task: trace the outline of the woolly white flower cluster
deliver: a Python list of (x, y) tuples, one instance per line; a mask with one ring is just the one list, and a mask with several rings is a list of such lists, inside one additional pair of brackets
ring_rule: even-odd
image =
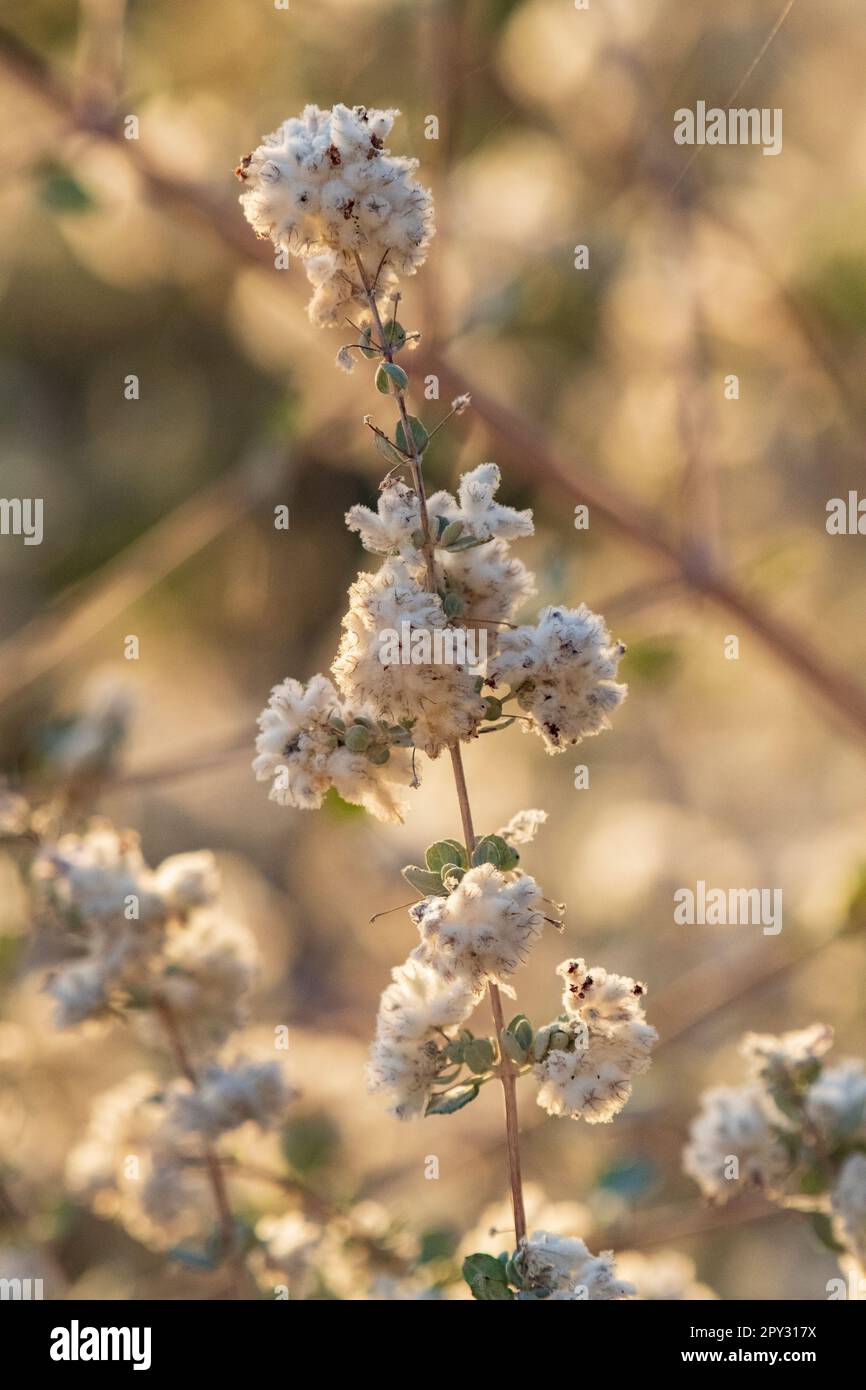
[(97, 1215), (117, 1220), (132, 1236), (155, 1249), (165, 1249), (208, 1228), (213, 1222), (213, 1197), (202, 1180), (201, 1146), (251, 1121), (264, 1130), (280, 1122), (293, 1095), (276, 1063), (258, 1063), (237, 1059), (231, 1067), (213, 1067), (206, 1072), (198, 1089), (183, 1079), (164, 1085), (151, 1073), (136, 1073), (95, 1099), (85, 1135), (67, 1157), (66, 1176), (70, 1191), (92, 1208)]
[(535, 880), (527, 875), (511, 877), (510, 881), (491, 864), (484, 864), (469, 870), (447, 897), (427, 897), (409, 911), (420, 933), (421, 945), (414, 954), (429, 963), (447, 982), (466, 980), (474, 993), (480, 993), (490, 981), (508, 990), (508, 979), (526, 958), (529, 948), (541, 933), (544, 921), (541, 892)]
[(87, 683), (82, 693), (79, 708), (48, 741), (47, 758), (53, 770), (69, 781), (103, 776), (111, 769), (126, 738), (135, 705), (129, 683), (121, 680), (111, 670), (99, 670)]
[(433, 1083), (446, 1064), (445, 1045), (456, 1029), (467, 1020), (478, 1002), (478, 996), (461, 978), (448, 983), (430, 963), (411, 957), (392, 971), (392, 982), (384, 991), (380, 1002), (375, 1036), (368, 1069), (368, 1084), (371, 1091), (389, 1093), (392, 1101), (391, 1112), (402, 1120), (423, 1115)]
[(684, 1168), (710, 1200), (722, 1203), (745, 1188), (757, 1189), (769, 1198), (785, 1204), (791, 1199), (803, 1206), (805, 1193), (813, 1196), (815, 1209), (832, 1217), (834, 1236), (862, 1264), (866, 1258), (866, 1065), (851, 1058), (829, 1067), (824, 1059), (834, 1039), (831, 1027), (816, 1023), (810, 1027), (779, 1036), (748, 1034), (741, 1044), (751, 1079), (740, 1087), (716, 1087), (704, 1094), (683, 1155)]
[(258, 780), (271, 782), (270, 799), (302, 809), (318, 809), (332, 786), (346, 802), (364, 807), (381, 822), (401, 822), (408, 805), (407, 787), (417, 780), (412, 767), (410, 753), (402, 743), (409, 742), (407, 729), (380, 728), (371, 710), (361, 701), (347, 709), (331, 682), (324, 675), (315, 675), (306, 686), (290, 678), (272, 689), (268, 705), (258, 719), (260, 731), (256, 741), (257, 756), (252, 765)]
[(314, 293), (309, 305), (310, 320), (321, 327), (341, 322), (352, 300), (364, 300), (363, 286), (355, 258), (360, 256), (370, 280), (379, 270), (378, 293), (393, 293), (397, 274), (413, 274), (424, 261), (434, 230), (432, 197), (416, 180), (417, 160), (394, 156), (384, 147), (399, 111), (337, 105), (328, 111), (309, 104), (299, 118), (291, 118), (242, 161), (236, 172), (245, 186), (240, 201), (247, 219), (260, 237), (270, 238), (276, 247), (302, 260)]
[(555, 1301), (624, 1300), (635, 1293), (633, 1285), (617, 1279), (613, 1253), (609, 1250), (593, 1257), (582, 1240), (538, 1231), (527, 1239), (518, 1252), (515, 1261), (527, 1290), (536, 1296)]
[[(521, 605), (535, 593), (535, 576), (510, 552), (510, 541), (531, 536), (534, 529), (531, 510), (518, 511), (495, 500), (502, 476), (496, 463), (484, 463), (461, 477), (456, 498), (447, 491), (438, 491), (427, 498), (427, 515), (433, 538), (443, 537), (448, 527), (449, 544), (437, 547), (436, 556), (440, 581), (440, 595), (461, 620), (490, 629), (510, 620)], [(358, 503), (346, 515), (347, 528), (358, 533), (365, 548), (373, 553), (400, 556), (406, 561), (419, 585), (424, 583), (424, 559), (419, 547), (421, 518), (417, 493), (400, 481), (390, 479), (383, 485), (376, 512)]]
[(97, 1101), (87, 1137), (70, 1156), (68, 1172), (71, 1187), (101, 1214), (116, 1216), (138, 1237), (163, 1249), (201, 1226), (203, 1209), (211, 1212), (200, 1165), (220, 1136), (251, 1121), (264, 1130), (280, 1121), (292, 1096), (277, 1062), (217, 1059), (213, 1052), (245, 1021), (247, 999), (258, 965), (250, 933), (222, 912), (219, 874), (210, 852), (174, 855), (152, 870), (144, 860), (136, 835), (96, 820), (83, 835), (65, 835), (37, 855), (32, 871), (44, 912), (83, 951), (81, 957), (54, 970), (46, 986), (57, 1002), (56, 1019), (63, 1026), (118, 1013), (142, 1024), (150, 1040), (157, 1034), (185, 1076), (161, 1087), (151, 1075), (135, 1075)]
[(383, 1206), (367, 1199), (329, 1215), (327, 1220), (316, 1220), (299, 1208), (263, 1217), (255, 1226), (261, 1249), (253, 1252), (252, 1261), (261, 1290), (272, 1294), (276, 1286), (287, 1286), (290, 1298), (390, 1301), (410, 1301), (437, 1297), (421, 1271), (417, 1275), (411, 1272), (420, 1254), (420, 1241), (404, 1227), (396, 1227)]
[(347, 701), (368, 706), (380, 718), (390, 721), (411, 720), (413, 743), (434, 758), (446, 743), (471, 737), (485, 714), (478, 680), (462, 661), (386, 661), (383, 636), (418, 630), (429, 635), (449, 627), (441, 599), (422, 586), (402, 559), (387, 559), (375, 574), (361, 573), (349, 591), (349, 609), (343, 620), (343, 636), (332, 670)]
[(645, 1020), (642, 1006), (647, 988), (628, 977), (610, 974), (600, 967), (587, 968), (584, 959), (570, 959), (561, 963), (556, 972), (564, 978), (563, 1016), (539, 1031), (535, 1044), (534, 1074), (539, 1083), (538, 1104), (551, 1115), (581, 1118), (590, 1124), (610, 1122), (630, 1098), (633, 1079), (649, 1067), (651, 1050), (659, 1035)]
[(628, 688), (616, 682), (619, 661), (626, 648), (620, 643), (612, 643), (605, 621), (582, 604), (576, 610), (550, 606), (541, 611), (537, 625), (520, 627), (502, 634), (492, 666), (493, 684), (507, 683), (518, 696), (518, 702), (531, 718), (530, 728), (540, 733), (548, 753), (557, 753), (609, 727), (609, 716), (624, 700)]
[[(216, 902), (220, 884), (212, 854), (195, 853), (170, 856), (154, 871), (145, 864), (135, 832), (117, 830), (106, 821), (94, 821), (84, 835), (67, 834), (38, 854), (31, 871), (42, 902), (63, 923), (68, 937), (82, 954), (55, 969), (46, 987), (57, 1002), (56, 1021), (64, 1027), (104, 1013), (148, 991), (155, 999), (166, 982), (171, 965), (171, 987), (185, 979), (190, 1002), (198, 987), (213, 993), (213, 980), (205, 981), (213, 952), (201, 961), (182, 938), (191, 930), (199, 942), (207, 934), (212, 947), (217, 940), (223, 957), (233, 951), (235, 960), (209, 1016), (217, 1023), (226, 1016), (249, 981), (248, 942), (241, 928), (219, 917)], [(206, 930), (198, 915), (206, 909), (210, 926)], [(204, 973), (196, 976), (200, 962)]]
[(701, 1100), (701, 1111), (690, 1127), (690, 1141), (683, 1154), (684, 1169), (699, 1185), (704, 1194), (716, 1201), (725, 1201), (743, 1189), (752, 1189), (771, 1196), (780, 1189), (790, 1168), (789, 1154), (781, 1139), (786, 1127), (784, 1120), (761, 1085), (736, 1087), (720, 1086), (705, 1092)]

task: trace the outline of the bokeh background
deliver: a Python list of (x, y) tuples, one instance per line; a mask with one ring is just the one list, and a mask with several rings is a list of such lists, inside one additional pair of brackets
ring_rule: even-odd
[[(252, 1030), (289, 1025), (291, 1074), (304, 1093), (269, 1161), (325, 1209), (358, 1201), (373, 1228), (394, 1224), (436, 1282), (485, 1205), (506, 1195), (499, 1092), (491, 1086), (462, 1115), (400, 1126), (364, 1090), (363, 1067), (379, 993), (413, 941), (405, 913), (367, 919), (406, 900), (399, 868), (459, 824), (446, 762), (429, 765), (406, 826), (386, 829), (338, 801), (311, 815), (272, 805), (249, 771), (255, 717), (276, 681), (328, 669), (348, 584), (365, 557), (341, 523), (348, 504), (374, 500), (381, 469), (360, 420), (374, 404), (370, 371), (334, 372), (340, 335), (310, 328), (300, 270), (280, 271), (243, 222), (232, 172), (239, 157), (307, 101), (401, 107), (391, 148), (417, 155), (437, 201), (439, 231), (424, 272), (405, 284), (404, 322), (424, 336), (411, 370), (440, 375), (442, 399), (470, 389), (476, 406), (430, 447), (428, 477), (439, 487), (486, 458), (504, 469), (504, 501), (536, 509), (537, 534), (520, 552), (539, 575), (539, 602), (589, 602), (627, 644), (630, 695), (611, 732), (558, 759), (514, 730), (477, 741), (465, 755), (477, 826), (491, 831), (522, 807), (544, 806), (551, 819), (523, 863), (569, 911), (564, 941), (550, 933), (518, 981), (521, 1008), (539, 1023), (556, 1008), (555, 963), (573, 953), (648, 981), (648, 1016), (663, 1035), (654, 1065), (615, 1124), (594, 1128), (545, 1118), (521, 1083), (525, 1175), (555, 1201), (578, 1202), (592, 1248), (676, 1249), (694, 1257), (699, 1276), (724, 1298), (821, 1298), (837, 1266), (801, 1218), (750, 1199), (713, 1212), (680, 1171), (680, 1151), (702, 1087), (741, 1076), (740, 1034), (832, 1022), (839, 1055), (863, 1055), (866, 867), (863, 537), (826, 534), (826, 501), (862, 484), (866, 305), (864, 27), (857, 0), (796, 3), (748, 76), (783, 8), (781, 0), (610, 0), (580, 12), (567, 0), (294, 0), (285, 12), (266, 0), (21, 0), (0, 36), (1, 495), (45, 498), (44, 544), (0, 539), (0, 756), (10, 786), (47, 797), (60, 775), (56, 741), (100, 679), (116, 682), (132, 712), (116, 764), (86, 807), (140, 831), (148, 861), (203, 846), (218, 852), (232, 906), (253, 929), (266, 962)], [(54, 1030), (14, 855), (0, 859), (0, 1161), (4, 1259), (26, 1249), (55, 1297), (211, 1297), (208, 1278), (155, 1254), (66, 1197), (62, 1164), (83, 1131), (93, 1096), (149, 1061), (123, 1029)], [(672, 112), (699, 99), (724, 107), (746, 77), (736, 104), (784, 109), (784, 150), (676, 147)], [(782, 888), (785, 928), (675, 926), (672, 892), (696, 883)], [(235, 1199), (254, 1218), (290, 1200), (274, 1185), (247, 1183)], [(590, 529), (574, 530), (573, 506), (589, 504)], [(273, 507), (290, 506), (290, 530), (274, 530)], [(353, 1293), (323, 1275), (316, 1296)], [(590, 789), (574, 789), (576, 764), (590, 767)], [(123, 398), (127, 375), (139, 376), (140, 400)], [(576, 245), (589, 246), (589, 269), (574, 269)], [(123, 659), (128, 635), (139, 637), (140, 659)], [(439, 1180), (424, 1179), (426, 1156), (439, 1157)], [(140, 139), (123, 137), (128, 114), (139, 117)]]

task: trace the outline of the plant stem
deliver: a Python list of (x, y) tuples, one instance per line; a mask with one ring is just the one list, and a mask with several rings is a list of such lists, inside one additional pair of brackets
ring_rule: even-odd
[[(219, 1223), (222, 1253), (227, 1256), (235, 1245), (235, 1223), (231, 1208), (222, 1165), (212, 1147), (206, 1142), (203, 1147), (203, 1161), (213, 1192)], [(198, 1086), (198, 1078), (188, 1052), (177, 1020), (171, 1008), (165, 1003), (155, 1004), (155, 1010), (163, 1025), (172, 1052), (179, 1070), (194, 1088)]]
[[(501, 1059), (499, 1073), (504, 1095), (509, 1176), (517, 1242), (518, 1246), (526, 1235), (526, 1223), (523, 1197), (516, 1090), (517, 1067), (502, 1051), (501, 1040), (505, 1027), (501, 996), (497, 985), (489, 983), (488, 990), (497, 1041), (500, 1046)], [(467, 852), (471, 856), (475, 838), (460, 745), (456, 742), (448, 745), (450, 753)]]
[[(488, 990), (497, 1041), (500, 1046), (501, 1059), (498, 1071), (504, 1096), (509, 1178), (517, 1244), (521, 1243), (527, 1233), (522, 1184), (516, 1087), (517, 1068), (501, 1049), (501, 1039), (505, 1024), (500, 992), (497, 985), (489, 983)], [(412, 472), (414, 487), (418, 500), (428, 589), (435, 593), (438, 588), (433, 545), (428, 516), (421, 454), (418, 450), (410, 427), (403, 389), (394, 388), (394, 392)], [(451, 760), (467, 854), (471, 858), (476, 840), (460, 745), (456, 740), (447, 745)], [(355, 260), (384, 357), (389, 362), (393, 361), (393, 347), (387, 340), (373, 289), (360, 256), (355, 252)]]

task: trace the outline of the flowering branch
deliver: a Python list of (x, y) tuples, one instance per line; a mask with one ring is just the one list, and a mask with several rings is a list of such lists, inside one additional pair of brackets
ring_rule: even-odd
[[(416, 755), (449, 752), (460, 812), (463, 841), (441, 840), (427, 847), (424, 865), (407, 865), (402, 874), (419, 896), (408, 913), (421, 938), (382, 995), (369, 1070), (370, 1089), (388, 1092), (398, 1118), (453, 1114), (474, 1100), (489, 1079), (503, 1084), (515, 1249), (499, 1258), (474, 1252), (463, 1269), (476, 1299), (622, 1298), (631, 1287), (615, 1278), (611, 1256), (591, 1257), (583, 1242), (528, 1230), (519, 1151), (516, 1077), (531, 1073), (539, 1084), (538, 1104), (552, 1114), (605, 1123), (628, 1101), (633, 1078), (646, 1069), (657, 1034), (643, 1019), (644, 986), (573, 957), (562, 963), (562, 1013), (540, 1029), (519, 1013), (506, 1026), (502, 996), (546, 924), (563, 925), (545, 913), (541, 888), (520, 866), (519, 846), (529, 844), (546, 817), (542, 811), (521, 812), (493, 834), (476, 835), (463, 766), (462, 742), (519, 724), (555, 755), (604, 730), (627, 691), (615, 678), (625, 647), (611, 640), (604, 621), (586, 608), (545, 607), (534, 625), (513, 622), (517, 610), (535, 591), (534, 576), (511, 553), (511, 541), (533, 534), (532, 516), (498, 502), (498, 465), (485, 462), (461, 478), (457, 495), (426, 492), (422, 463), (431, 432), (407, 407), (408, 374), (396, 358), (419, 341), (397, 319), (397, 276), (418, 270), (433, 232), (432, 198), (414, 179), (416, 162), (395, 157), (383, 146), (397, 112), (335, 106), (331, 112), (309, 106), (240, 162), (241, 203), (254, 230), (303, 263), (313, 291), (308, 314), (319, 327), (350, 320), (359, 342), (339, 349), (337, 365), (352, 372), (356, 353), (375, 362), (375, 388), (397, 405), (394, 440), (368, 417), (376, 448), (389, 465), (376, 510), (354, 505), (345, 520), (381, 565), (352, 584), (332, 681), (318, 674), (305, 685), (289, 678), (274, 688), (262, 714), (254, 770), (280, 804), (315, 809), (331, 787), (383, 821), (401, 820), (408, 806), (404, 788), (417, 786)], [(494, 1037), (476, 1038), (466, 1023), (486, 993), (493, 1015)], [(345, 311), (357, 303), (368, 317), (359, 324)], [(461, 414), (471, 402), (459, 395), (448, 417)], [(503, 706), (514, 698), (520, 713), (502, 719)], [(412, 485), (397, 479), (408, 466)]]

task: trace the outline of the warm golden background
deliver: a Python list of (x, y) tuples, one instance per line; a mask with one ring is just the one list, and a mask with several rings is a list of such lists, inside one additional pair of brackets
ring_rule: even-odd
[[(441, 375), (443, 400), (472, 389), (478, 407), (435, 441), (428, 458), (435, 486), (488, 458), (504, 469), (503, 501), (536, 509), (537, 536), (519, 552), (539, 573), (541, 602), (587, 600), (627, 644), (630, 697), (611, 732), (558, 759), (515, 731), (478, 741), (466, 754), (477, 827), (491, 831), (524, 806), (545, 806), (551, 820), (523, 863), (569, 911), (565, 940), (547, 937), (518, 981), (521, 1007), (538, 1023), (556, 1011), (555, 963), (572, 952), (649, 982), (648, 1016), (663, 1035), (654, 1065), (617, 1122), (596, 1128), (545, 1118), (522, 1082), (524, 1169), (554, 1199), (582, 1202), (593, 1248), (676, 1248), (695, 1257), (699, 1275), (725, 1298), (821, 1298), (836, 1265), (801, 1218), (749, 1201), (710, 1212), (679, 1168), (685, 1130), (705, 1084), (740, 1078), (739, 1035), (832, 1022), (839, 1054), (863, 1055), (866, 692), (862, 538), (826, 535), (825, 503), (862, 483), (866, 309), (864, 28), (857, 0), (796, 3), (735, 103), (784, 109), (784, 149), (776, 159), (747, 146), (689, 151), (673, 144), (675, 108), (728, 103), (781, 13), (783, 0), (594, 0), (584, 13), (567, 0), (295, 0), (285, 12), (264, 0), (20, 1), (0, 42), (0, 382), (3, 428), (0, 494), (46, 498), (45, 543), (1, 540), (0, 754), (14, 786), (50, 786), (52, 729), (79, 706), (88, 679), (106, 668), (127, 686), (136, 710), (116, 778), (99, 792), (97, 810), (141, 832), (148, 861), (202, 846), (219, 852), (232, 904), (254, 930), (267, 963), (254, 1011), (258, 1030), (288, 1023), (293, 1077), (304, 1092), (275, 1163), (329, 1202), (369, 1199), (418, 1235), (437, 1275), (486, 1202), (505, 1196), (499, 1093), (492, 1086), (462, 1115), (401, 1127), (364, 1091), (363, 1066), (379, 993), (414, 936), (402, 912), (368, 925), (370, 914), (406, 900), (399, 867), (459, 824), (445, 764), (430, 766), (407, 826), (394, 831), (339, 805), (313, 815), (275, 807), (249, 771), (255, 717), (276, 681), (328, 669), (347, 585), (364, 556), (341, 522), (350, 502), (374, 499), (380, 467), (359, 420), (375, 403), (366, 366), (347, 379), (332, 368), (340, 337), (308, 326), (301, 270), (279, 273), (243, 222), (232, 172), (239, 156), (306, 102), (400, 106), (392, 149), (416, 154), (437, 201), (439, 233), (424, 272), (405, 286), (404, 322), (425, 336), (409, 367)], [(55, 1032), (11, 859), (1, 860), (0, 1160), (4, 1249), (39, 1250), (53, 1291), (84, 1297), (207, 1296), (207, 1281), (156, 1256), (63, 1197), (62, 1162), (83, 1131), (91, 1096), (149, 1061), (123, 1030)], [(783, 888), (784, 931), (674, 926), (671, 893), (695, 883)], [(280, 1191), (246, 1184), (236, 1202), (252, 1214), (283, 1209)], [(140, 118), (139, 142), (117, 136), (127, 113)], [(590, 531), (572, 527), (577, 502), (590, 503)], [(275, 504), (291, 506), (290, 531), (273, 529)], [(590, 766), (591, 790), (573, 789), (576, 763)], [(141, 400), (124, 401), (123, 378), (140, 376)], [(140, 637), (140, 661), (122, 660), (126, 635)], [(572, 268), (576, 244), (590, 246), (590, 270)], [(739, 401), (723, 396), (728, 373), (740, 376)], [(424, 139), (425, 116), (439, 117), (440, 140)], [(423, 1178), (428, 1154), (439, 1156), (440, 1180)], [(726, 636), (739, 637), (739, 661), (724, 659)]]

